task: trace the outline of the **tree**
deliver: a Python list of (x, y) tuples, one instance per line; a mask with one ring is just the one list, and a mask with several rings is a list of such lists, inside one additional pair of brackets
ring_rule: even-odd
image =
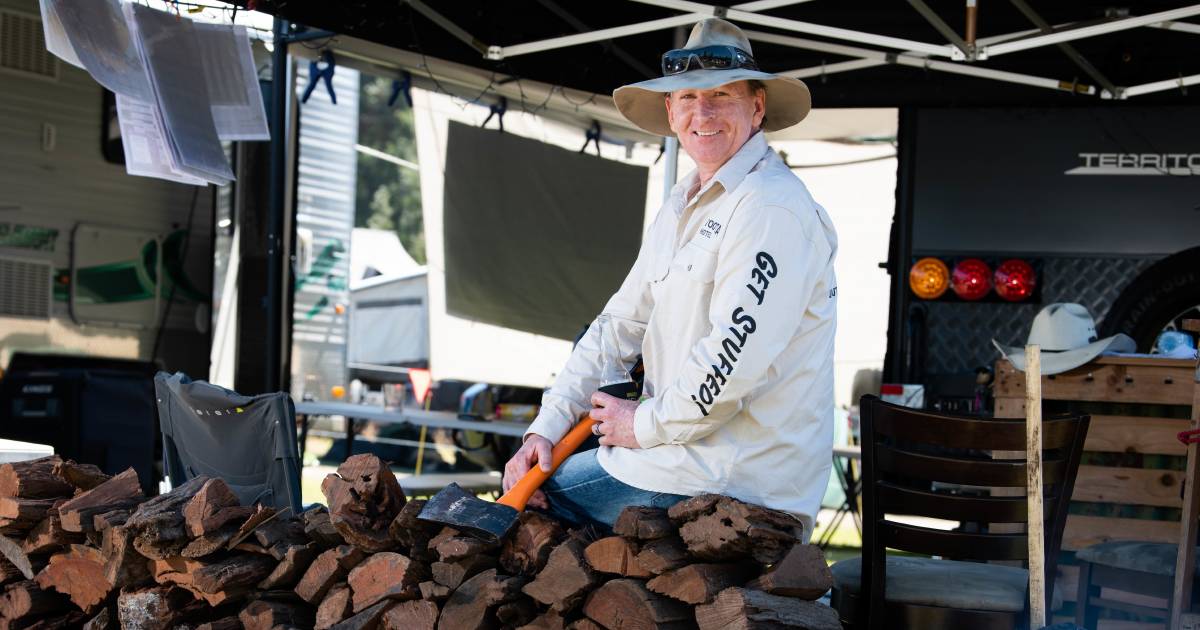
[[(360, 152), (358, 156), (355, 226), (394, 230), (408, 253), (420, 264), (426, 263), (419, 175), (415, 170)], [(401, 94), (393, 108), (387, 102), (391, 95), (392, 79), (362, 75), (360, 87), (359, 144), (413, 163), (417, 161), (413, 114)]]

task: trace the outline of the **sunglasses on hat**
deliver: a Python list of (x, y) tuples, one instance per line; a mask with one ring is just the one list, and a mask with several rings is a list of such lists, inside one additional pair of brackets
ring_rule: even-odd
[(662, 69), (664, 76), (679, 74), (692, 69), (694, 59), (700, 69), (722, 69), (745, 68), (753, 70), (759, 69), (753, 57), (748, 53), (734, 46), (722, 45), (714, 45), (691, 49), (680, 49), (670, 50), (662, 55)]

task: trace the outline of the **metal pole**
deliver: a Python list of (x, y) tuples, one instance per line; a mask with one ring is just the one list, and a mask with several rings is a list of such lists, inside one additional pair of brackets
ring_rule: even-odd
[(287, 51), (289, 24), (286, 20), (275, 18), (273, 32), (271, 108), (270, 112), (271, 130), (270, 172), (267, 236), (267, 287), (265, 299), (266, 327), (265, 387), (267, 391), (278, 391), (282, 384), (283, 303), (282, 276), (284, 262), (282, 237), (286, 198), (288, 119), (287, 111), (290, 83)]

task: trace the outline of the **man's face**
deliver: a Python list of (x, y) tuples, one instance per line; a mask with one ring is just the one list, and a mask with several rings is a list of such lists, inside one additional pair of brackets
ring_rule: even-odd
[(665, 98), (670, 127), (677, 136), (682, 147), (704, 173), (711, 175), (740, 149), (756, 128), (760, 127), (765, 111), (765, 90), (752, 91), (747, 81), (737, 81), (710, 90), (686, 89), (672, 92)]

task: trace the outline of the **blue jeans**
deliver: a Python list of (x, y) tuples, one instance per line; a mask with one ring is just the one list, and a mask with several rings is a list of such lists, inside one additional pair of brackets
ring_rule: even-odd
[(646, 506), (668, 508), (690, 496), (642, 490), (626, 484), (609, 475), (597, 462), (598, 450), (593, 448), (576, 454), (566, 459), (542, 487), (547, 497), (551, 515), (579, 526), (599, 525), (610, 530), (623, 509), (628, 506)]

